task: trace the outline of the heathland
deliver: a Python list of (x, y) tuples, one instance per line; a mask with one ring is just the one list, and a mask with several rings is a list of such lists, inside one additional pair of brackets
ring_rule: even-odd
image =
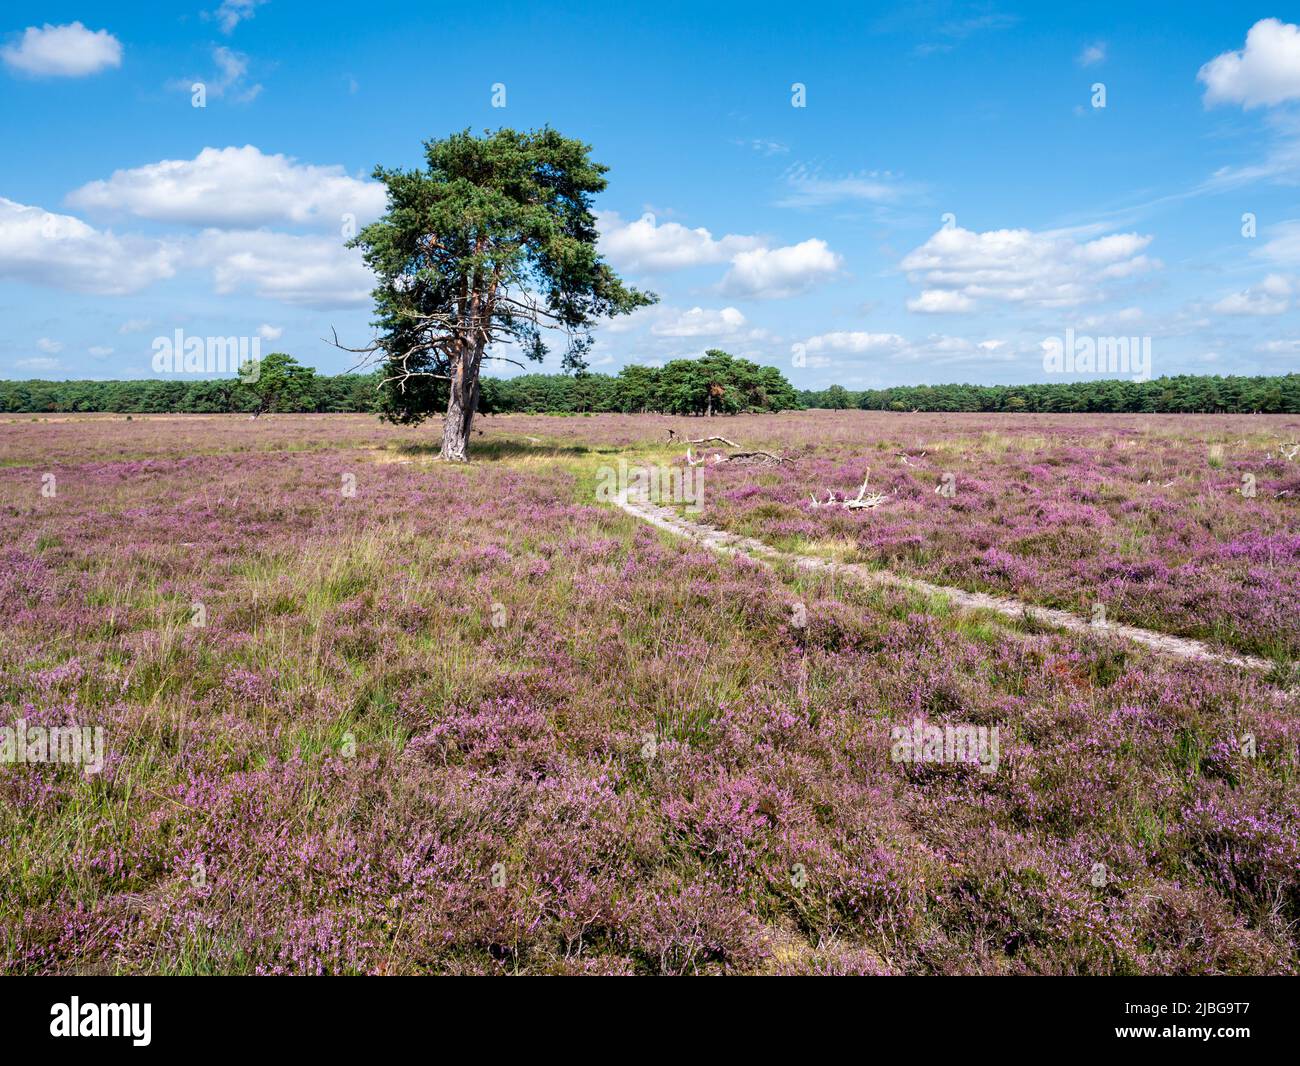
[[(373, 415), (0, 417), (0, 726), (102, 728), (103, 764), (0, 762), (0, 971), (11, 973), (1294, 973), (1300, 966), (1300, 700), (1294, 678), (1300, 643), (1300, 418), (1293, 416), (936, 415), (842, 410), (699, 419), (652, 415), (481, 418), (469, 465), (438, 464), (433, 431), (378, 423)], [(702, 444), (702, 521), (793, 550), (1113, 619), (1269, 659), (1267, 671), (1173, 659), (1099, 632), (1076, 634), (959, 610), (942, 598), (838, 582), (831, 576), (715, 555), (600, 502), (595, 486), (618, 461), (676, 469), (686, 462), (682, 438), (717, 434), (792, 462), (713, 462), (732, 449)], [(920, 726), (996, 735), (996, 759), (900, 758), (896, 739)], [(855, 496), (868, 472), (875, 508), (811, 506)]]

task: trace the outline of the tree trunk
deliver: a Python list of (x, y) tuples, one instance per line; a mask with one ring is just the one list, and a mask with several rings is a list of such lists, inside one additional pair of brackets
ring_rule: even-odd
[(443, 461), (458, 462), (469, 462), (468, 444), (479, 397), (479, 370), (481, 351), (472, 349), (464, 354), (453, 372), (449, 387), (448, 405), (443, 427), (443, 441), (440, 456)]

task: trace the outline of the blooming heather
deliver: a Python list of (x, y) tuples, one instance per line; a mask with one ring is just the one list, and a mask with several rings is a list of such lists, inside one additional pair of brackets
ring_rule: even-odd
[[(103, 728), (105, 760), (97, 775), (56, 763), (0, 766), (0, 970), (7, 973), (1134, 974), (1294, 973), (1300, 966), (1299, 697), (1271, 679), (1211, 663), (1173, 663), (1140, 648), (955, 615), (899, 590), (847, 588), (825, 575), (780, 575), (673, 540), (593, 498), (594, 470), (622, 453), (669, 460), (665, 426), (698, 432), (701, 420), (490, 418), (476, 464), (458, 469), (429, 462), (423, 434), (357, 417), (0, 420), (0, 718)], [(1294, 649), (1296, 547), (1294, 465), (1264, 459), (1274, 423), (1246, 418), (1150, 424), (1131, 419), (999, 421), (843, 413), (728, 420), (725, 435), (799, 455), (794, 467), (709, 469), (705, 518), (776, 539), (847, 551), (928, 577), (1080, 605), (1101, 592), (1113, 615), (1246, 647)], [(998, 728), (999, 767), (891, 759), (890, 728), (916, 722)], [(805, 509), (807, 491), (856, 491), (866, 465), (891, 502), (873, 513)], [(1222, 467), (1205, 466), (1208, 433), (1225, 440)], [(1253, 499), (1231, 493), (1248, 467), (1261, 490)], [(958, 475), (952, 499), (932, 492), (942, 471)]]

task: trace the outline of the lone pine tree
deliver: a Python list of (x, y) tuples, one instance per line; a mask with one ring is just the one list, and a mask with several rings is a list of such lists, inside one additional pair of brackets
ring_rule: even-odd
[(563, 369), (577, 373), (585, 368), (591, 328), (601, 317), (626, 314), (657, 299), (626, 285), (599, 256), (591, 197), (606, 188), (606, 167), (591, 161), (589, 146), (547, 128), (523, 133), (505, 128), (476, 137), (468, 131), (425, 143), (426, 169), (412, 170), (375, 169), (373, 176), (387, 187), (387, 212), (352, 239), (379, 282), (373, 291), (379, 339), (368, 349), (382, 360), (383, 413), (392, 421), (414, 424), (440, 409), (445, 410), (441, 459), (466, 462), (472, 422), (480, 401), (480, 373), (484, 358), (524, 364), (490, 349), (494, 345), (511, 346), (526, 358), (541, 362), (547, 351), (546, 337), (558, 335), (564, 339)]

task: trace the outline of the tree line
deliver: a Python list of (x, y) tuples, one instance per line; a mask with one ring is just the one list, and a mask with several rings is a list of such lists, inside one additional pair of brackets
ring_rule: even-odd
[(894, 387), (876, 390), (850, 391), (837, 384), (818, 391), (803, 390), (797, 394), (801, 407), (812, 408), (939, 412), (1080, 413), (1300, 413), (1300, 373), (1280, 376), (1235, 376), (1181, 375), (1138, 382), (1130, 380), (1103, 380), (1062, 383), (987, 386), (956, 384)]
[[(112, 412), (140, 413), (375, 412), (399, 422), (409, 402), (401, 383), (384, 379), (384, 369), (369, 374), (319, 375), (280, 352), (262, 359), (258, 381), (248, 382), (235, 378), (193, 380), (151, 379), (124, 381), (0, 381), (0, 412), (20, 413)], [(779, 371), (712, 349), (701, 358), (672, 360), (662, 367), (627, 366), (617, 374), (528, 374), (506, 379), (482, 378), (477, 410), (483, 413), (547, 413), (646, 412), (691, 415), (778, 411), (800, 407), (795, 390)], [(437, 389), (438, 379), (423, 378), (421, 388)]]
[[(616, 374), (527, 374), (507, 379), (483, 378), (478, 410), (483, 413), (660, 413), (686, 415), (729, 414), (816, 408), (940, 412), (1062, 413), (1300, 413), (1300, 374), (1266, 377), (1184, 375), (1139, 382), (1121, 380), (1003, 386), (952, 385), (910, 386), (856, 392), (835, 384), (824, 390), (795, 390), (778, 370), (713, 351), (703, 358), (674, 360), (662, 367), (626, 366)], [(384, 414), (397, 386), (382, 383), (381, 373), (321, 375), (287, 360), (276, 372), (274, 363), (257, 383), (245, 383), (236, 378), (194, 380), (150, 379), (119, 381), (0, 381), (0, 412), (32, 414), (86, 412), (141, 413), (256, 413), (260, 411), (333, 413), (366, 412)]]

